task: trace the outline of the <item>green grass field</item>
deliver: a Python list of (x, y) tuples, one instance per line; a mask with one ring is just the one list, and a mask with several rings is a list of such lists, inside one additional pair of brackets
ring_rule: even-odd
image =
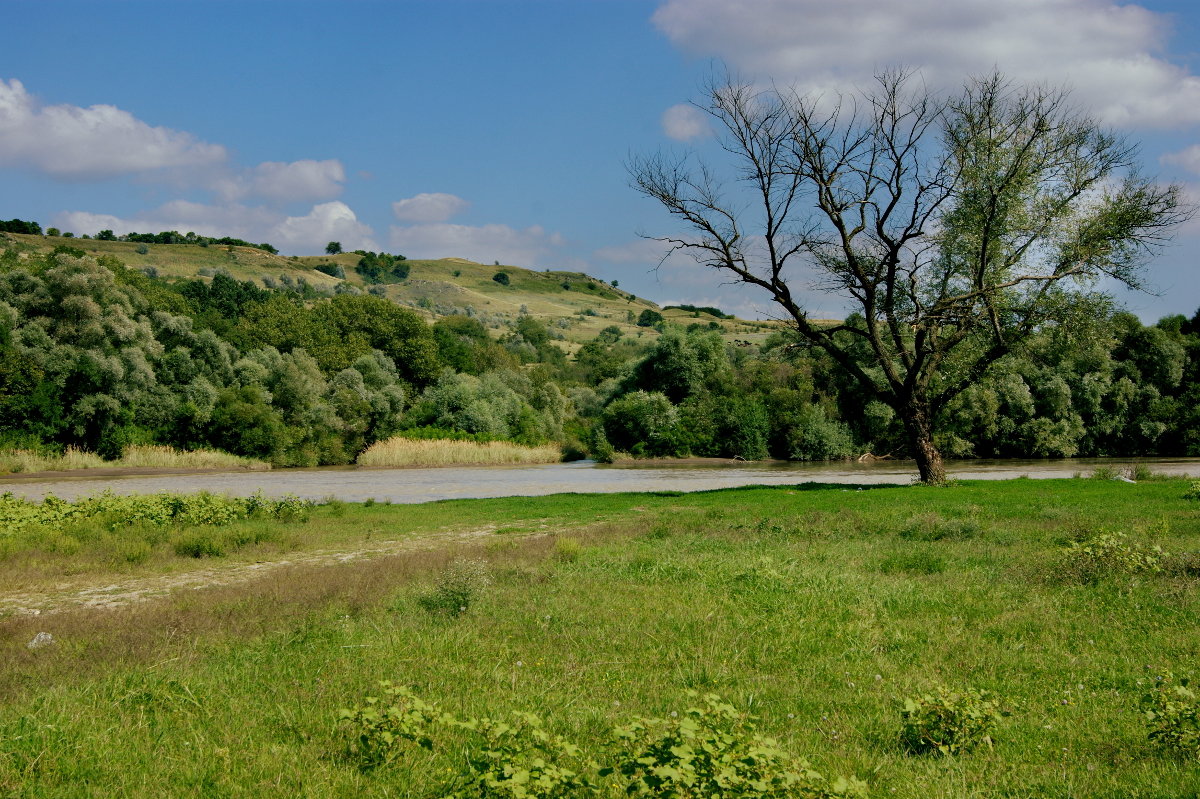
[[(444, 796), (471, 753), (470, 738), (447, 732), (430, 752), (416, 748), (390, 765), (365, 772), (345, 757), (347, 733), (338, 723), (339, 709), (358, 705), (386, 678), (461, 717), (535, 711), (552, 731), (598, 753), (616, 723), (685, 710), (688, 691), (713, 692), (759, 717), (759, 728), (825, 775), (862, 778), (875, 797), (1183, 797), (1200, 792), (1198, 761), (1152, 745), (1137, 702), (1158, 674), (1195, 672), (1200, 636), (1200, 505), (1184, 480), (1125, 483), (1079, 479), (971, 483), (944, 488), (752, 488), (696, 494), (573, 495), (434, 503), (421, 506), (321, 506), (304, 522), (245, 521), (223, 530), (232, 542), (223, 557), (199, 559), (179, 555), (169, 540), (195, 531), (169, 529), (141, 561), (118, 556), (123, 531), (69, 532), (79, 545), (55, 548), (30, 535), (4, 549), (0, 583), (33, 594), (72, 581), (106, 581), (353, 549), (375, 539), (431, 540), (428, 547), (349, 563), (270, 568), (259, 578), (106, 610), (76, 609), (0, 618), (0, 796), (128, 796)], [(900, 745), (900, 700), (940, 685), (991, 691), (1010, 714), (992, 733), (993, 744), (951, 757), (912, 754)], [(440, 573), (461, 559), (483, 560), (491, 580), (458, 616), (426, 609)], [(1123, 533), (1130, 551), (1162, 554), (1153, 570), (1126, 571), (1127, 558), (1083, 561), (1067, 547), (1103, 533)], [(31, 650), (26, 644), (44, 630), (58, 643)]]

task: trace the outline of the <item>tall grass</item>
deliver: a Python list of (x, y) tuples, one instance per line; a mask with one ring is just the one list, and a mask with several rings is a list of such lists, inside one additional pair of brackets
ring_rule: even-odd
[(139, 445), (127, 447), (119, 460), (106, 461), (97, 454), (70, 446), (60, 455), (46, 454), (26, 449), (0, 451), (0, 473), (25, 473), (47, 471), (65, 471), (102, 468), (157, 468), (265, 470), (271, 468), (267, 463), (214, 450), (180, 451), (168, 446)]
[(558, 462), (563, 458), (559, 445), (527, 446), (501, 441), (483, 442), (444, 440), (414, 440), (401, 437), (395, 437), (371, 446), (358, 457), (357, 462), (359, 466), (388, 467), (422, 466), (529, 464)]

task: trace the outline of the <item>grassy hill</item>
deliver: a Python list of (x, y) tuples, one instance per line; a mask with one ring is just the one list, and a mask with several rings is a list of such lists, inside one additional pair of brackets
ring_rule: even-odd
[[(380, 285), (385, 296), (433, 321), (444, 315), (470, 313), (494, 331), (503, 330), (524, 312), (539, 319), (564, 338), (560, 342), (568, 352), (612, 324), (628, 335), (658, 335), (652, 328), (637, 327), (637, 318), (647, 309), (660, 312), (668, 321), (686, 326), (690, 324), (714, 325), (729, 340), (760, 341), (779, 327), (774, 323), (721, 318), (705, 312), (667, 309), (580, 272), (551, 270), (535, 271), (512, 265), (482, 264), (459, 258), (432, 260), (410, 260), (407, 280)], [(355, 270), (361, 256), (354, 253), (313, 256), (284, 256), (249, 247), (216, 245), (173, 244), (169, 245), (0, 233), (0, 241), (18, 242), (31, 252), (44, 252), (65, 244), (91, 254), (113, 256), (132, 268), (144, 269), (166, 279), (207, 277), (222, 269), (238, 280), (287, 282), (302, 279), (320, 290), (332, 291), (343, 281), (365, 291), (370, 287)], [(346, 275), (344, 280), (316, 270), (318, 265), (341, 265)], [(508, 286), (492, 280), (499, 271), (509, 275)]]

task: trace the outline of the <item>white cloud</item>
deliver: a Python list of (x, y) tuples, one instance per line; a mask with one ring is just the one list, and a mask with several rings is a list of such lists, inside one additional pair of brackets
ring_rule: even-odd
[(662, 115), (661, 122), (664, 132), (668, 137), (678, 141), (686, 141), (708, 135), (711, 131), (705, 114), (694, 106), (687, 104), (677, 104), (667, 109)]
[(330, 241), (339, 241), (345, 250), (364, 249), (372, 251), (378, 249), (372, 238), (374, 233), (371, 227), (359, 221), (351, 208), (339, 200), (314, 206), (308, 215), (300, 217), (287, 217), (273, 228), (272, 235), (281, 243), (271, 242), (282, 249), (286, 247), (289, 252), (300, 252), (321, 249)]
[(470, 205), (467, 201), (455, 195), (444, 193), (422, 193), (410, 198), (403, 199), (392, 204), (392, 209), (396, 219), (407, 222), (420, 223), (437, 223), (444, 222), (466, 209)]
[(504, 264), (533, 268), (551, 265), (562, 260), (557, 251), (566, 243), (560, 235), (546, 232), (542, 227), (536, 225), (520, 230), (501, 224), (474, 226), (435, 223), (406, 226), (391, 226), (389, 239), (392, 250), (413, 258), (460, 257), (482, 263), (499, 261)]
[(345, 177), (344, 167), (339, 160), (302, 160), (289, 163), (275, 162), (262, 162), (252, 171), (249, 184), (249, 193), (257, 196), (284, 201), (319, 200), (330, 199), (340, 194)]
[(796, 84), (804, 91), (842, 90), (867, 84), (876, 70), (896, 66), (919, 68), (925, 81), (938, 87), (957, 86), (965, 76), (997, 69), (1015, 79), (1073, 86), (1075, 99), (1109, 123), (1129, 127), (1167, 127), (1200, 122), (1200, 78), (1163, 58), (1169, 18), (1134, 4), (1117, 5), (1107, 0), (964, 0), (950, 4), (941, 0), (842, 0), (833, 3), (822, 0), (667, 0), (653, 16), (655, 24), (678, 46), (693, 54), (723, 58), (733, 69)]
[(1178, 167), (1196, 175), (1200, 175), (1200, 143), (1189, 147), (1181, 151), (1167, 154), (1160, 158), (1162, 163)]
[(340, 160), (333, 159), (320, 161), (306, 159), (293, 162), (264, 162), (253, 168), (237, 172), (230, 171), (208, 179), (207, 184), (224, 202), (229, 203), (248, 197), (257, 197), (281, 203), (326, 200), (333, 199), (342, 193), (346, 170)]
[(168, 168), (208, 166), (223, 163), (228, 157), (223, 147), (198, 140), (188, 133), (146, 124), (127, 112), (110, 105), (95, 105), (85, 108), (69, 105), (41, 106), (25, 89), (21, 82), (15, 79), (8, 82), (0, 79), (0, 166), (28, 166), (63, 180), (92, 180)]
[(257, 243), (268, 242), (286, 253), (320, 253), (328, 241), (339, 240), (346, 250), (360, 249), (377, 250), (372, 229), (359, 221), (351, 208), (338, 201), (316, 205), (305, 216), (286, 216), (269, 208), (239, 205), (209, 205), (180, 200), (171, 202), (150, 211), (128, 218), (77, 211), (58, 214), (54, 226), (80, 234), (93, 235), (103, 229), (111, 229), (119, 235), (131, 232), (193, 231), (201, 235), (217, 237), (230, 236)]

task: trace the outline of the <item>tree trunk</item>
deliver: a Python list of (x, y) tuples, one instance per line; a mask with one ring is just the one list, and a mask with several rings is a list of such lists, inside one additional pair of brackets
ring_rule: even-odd
[(942, 456), (933, 442), (932, 427), (928, 405), (918, 400), (911, 400), (904, 409), (903, 415), (905, 428), (908, 434), (910, 446), (918, 468), (921, 482), (931, 485), (938, 485), (946, 483), (946, 474)]

